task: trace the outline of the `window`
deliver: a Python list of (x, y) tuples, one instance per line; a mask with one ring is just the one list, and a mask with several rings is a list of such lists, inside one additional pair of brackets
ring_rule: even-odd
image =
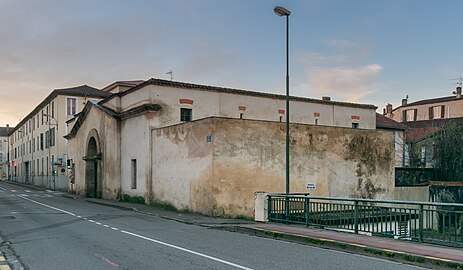
[(282, 122), (283, 116), (279, 116), (279, 122)]
[(136, 159), (131, 159), (131, 187), (132, 189), (136, 189), (137, 187), (137, 163)]
[(352, 128), (357, 129), (359, 128), (359, 123), (352, 123)]
[(72, 116), (76, 114), (77, 108), (77, 99), (75, 98), (67, 98), (67, 114), (68, 116)]
[(243, 119), (243, 113), (240, 113), (240, 119)]
[(318, 125), (318, 119), (315, 119), (315, 125)]
[(49, 130), (49, 146), (51, 147), (55, 146), (55, 128), (53, 128)]
[(49, 141), (50, 143), (49, 136), (49, 131), (48, 129), (45, 133), (45, 148), (48, 148), (49, 146)]
[(180, 110), (180, 121), (182, 121), (187, 122), (192, 120), (192, 109), (182, 108)]
[(40, 136), (40, 150), (43, 150), (44, 148), (44, 140), (43, 133), (41, 133)]
[(421, 149), (421, 164), (426, 165), (426, 146), (422, 146)]
[(445, 116), (445, 106), (443, 105), (439, 106), (435, 106), (429, 107), (429, 119), (435, 119), (444, 118)]
[(51, 115), (53, 119), (54, 117), (54, 101), (52, 101), (51, 104)]
[(407, 110), (403, 111), (403, 122), (417, 121), (417, 109), (410, 109), (412, 110)]
[(41, 165), (41, 175), (44, 175), (44, 159), (42, 156)]

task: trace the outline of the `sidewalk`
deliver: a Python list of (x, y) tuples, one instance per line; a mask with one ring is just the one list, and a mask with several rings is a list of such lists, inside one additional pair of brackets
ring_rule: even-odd
[[(272, 223), (260, 223), (246, 220), (210, 217), (194, 213), (177, 212), (164, 209), (160, 206), (145, 205), (91, 198), (68, 194), (64, 194), (61, 196), (73, 199), (122, 209), (159, 217), (184, 223), (244, 233), (257, 236), (279, 239), (331, 249), (377, 257), (400, 262), (439, 269), (452, 269), (463, 270), (463, 248), (455, 248), (387, 238), (373, 237), (303, 226)], [(20, 184), (27, 187), (40, 190), (45, 190), (45, 188), (36, 187)]]

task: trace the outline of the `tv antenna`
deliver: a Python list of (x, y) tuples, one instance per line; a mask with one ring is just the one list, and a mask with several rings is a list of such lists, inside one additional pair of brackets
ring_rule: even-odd
[(169, 74), (170, 75), (170, 79), (172, 82), (173, 78), (173, 72), (174, 71), (170, 70), (165, 74)]
[(455, 80), (457, 81), (456, 85), (458, 86), (456, 87), (462, 87), (463, 82), (463, 78), (461, 77), (457, 78), (449, 79), (451, 80)]

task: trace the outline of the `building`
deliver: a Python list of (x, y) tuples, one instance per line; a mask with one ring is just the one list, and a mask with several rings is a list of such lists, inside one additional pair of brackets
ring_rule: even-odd
[[(284, 172), (285, 96), (259, 92), (155, 79), (151, 79), (131, 88), (118, 81), (103, 89), (114, 94), (99, 102), (88, 102), (80, 114), (68, 122), (69, 156), (72, 160), (75, 179), (73, 190), (79, 194), (110, 199), (141, 197), (147, 202), (157, 201), (170, 204), (180, 209), (188, 209), (212, 215), (252, 215), (254, 192), (260, 190), (279, 192), (284, 190)], [(333, 101), (328, 98), (318, 99), (290, 97), (292, 192), (305, 192), (308, 180), (317, 183), (316, 195), (349, 196), (371, 198), (392, 198), (394, 179), (394, 133), (389, 130), (376, 130), (376, 106)]]
[(407, 128), (405, 135), (405, 147), (403, 165), (402, 167), (419, 167), (432, 168), (435, 162), (434, 160), (436, 152), (434, 148), (431, 136), (442, 129), (448, 123), (453, 122), (458, 124), (463, 122), (463, 102), (461, 85), (459, 85), (453, 93), (454, 95), (450, 96), (421, 100), (409, 103), (407, 98), (402, 100), (402, 105), (393, 109), (391, 104), (387, 104), (386, 108), (383, 110), (383, 114), (388, 117), (405, 125)]
[(410, 103), (408, 103), (408, 98), (402, 100), (402, 105), (396, 108), (392, 109), (392, 105), (389, 103), (383, 113), (390, 118), (398, 122), (405, 123), (420, 121), (423, 121), (439, 119), (450, 119), (463, 117), (463, 105), (462, 90), (461, 86), (458, 86), (453, 96), (442, 97), (430, 99), (421, 100)]
[(8, 134), (11, 129), (7, 124), (6, 127), (0, 127), (0, 180), (7, 180), (8, 178), (8, 174), (9, 170), (8, 163), (9, 158), (8, 157), (8, 149), (9, 151), (8, 144)]
[(407, 126), (403, 124), (393, 120), (383, 115), (376, 113), (376, 128), (382, 130), (386, 130), (394, 132), (394, 150), (395, 154), (394, 158), (395, 162), (395, 167), (404, 167), (404, 150), (406, 149), (405, 144), (405, 133), (407, 129)]
[(11, 157), (11, 180), (31, 184), (44, 186), (55, 189), (68, 190), (67, 171), (66, 162), (68, 158), (67, 141), (62, 137), (68, 133), (66, 121), (75, 116), (85, 105), (89, 101), (98, 101), (109, 96), (111, 94), (86, 85), (72, 87), (74, 88), (57, 89), (53, 91), (38, 105), (26, 116), (22, 119), (18, 125), (9, 131), (9, 138)]

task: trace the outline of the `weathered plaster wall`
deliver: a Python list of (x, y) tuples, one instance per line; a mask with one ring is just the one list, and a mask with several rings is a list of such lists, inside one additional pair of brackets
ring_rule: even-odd
[(207, 136), (212, 134), (213, 121), (209, 119), (158, 129), (152, 131), (153, 151), (153, 196), (155, 201), (159, 201), (170, 204), (179, 209), (189, 209), (194, 211), (212, 215), (213, 205), (212, 169), (213, 171), (212, 160), (213, 144), (207, 142)]
[[(216, 118), (208, 119), (156, 130), (153, 137), (154, 143), (153, 155), (154, 175), (153, 191), (156, 199), (187, 208), (194, 205), (193, 210), (208, 214), (236, 216), (240, 214), (253, 216), (254, 192), (258, 191), (277, 192), (285, 192), (285, 123)], [(394, 135), (390, 132), (292, 124), (291, 129), (291, 192), (307, 192), (306, 183), (316, 183), (317, 189), (310, 194), (321, 196), (356, 197), (378, 199), (392, 199), (394, 183), (393, 173), (394, 163)], [(204, 200), (207, 193), (207, 203), (196, 203), (199, 199)], [(207, 143), (207, 135), (211, 135), (211, 143)], [(175, 199), (171, 199), (177, 193), (182, 194)], [(190, 188), (194, 182), (196, 188)]]
[[(121, 189), (122, 194), (126, 194), (132, 196), (138, 196), (145, 197), (146, 201), (150, 200), (151, 181), (150, 140), (150, 128), (157, 119), (157, 112), (150, 112), (145, 114), (127, 119), (121, 121), (121, 152), (123, 153), (121, 156), (121, 175), (123, 180), (122, 182)], [(137, 167), (136, 188), (133, 189), (131, 184), (132, 178), (132, 169), (131, 160), (136, 159)]]
[[(193, 100), (193, 104), (187, 108), (192, 108), (194, 120), (215, 116), (235, 118), (239, 118), (242, 112), (244, 119), (275, 121), (279, 121), (279, 117), (283, 115), (283, 121), (285, 120), (284, 113), (280, 115), (279, 110), (285, 110), (285, 100), (263, 97), (248, 96), (229, 93), (221, 93), (197, 89), (190, 89), (167, 87), (152, 85), (148, 85), (142, 88), (123, 96), (121, 100), (121, 110), (126, 111), (141, 105), (149, 103), (155, 104), (159, 104), (162, 108), (158, 115), (159, 117), (156, 127), (163, 127), (179, 123), (180, 108), (179, 99), (188, 99)], [(318, 125), (349, 127), (353, 126), (351, 116), (355, 115), (360, 117), (359, 128), (366, 129), (376, 129), (376, 115), (374, 109), (354, 107), (348, 105), (342, 106), (329, 103), (311, 103), (307, 102), (291, 101), (291, 107), (290, 122), (294, 123), (315, 124), (315, 120), (314, 113), (318, 113)], [(115, 98), (106, 104), (111, 108), (115, 109)], [(239, 110), (239, 106), (244, 106), (247, 108), (243, 111)]]
[[(303, 125), (291, 125), (291, 136), (290, 189), (292, 193), (307, 192), (306, 183), (316, 183), (317, 189), (310, 194), (320, 196), (347, 197), (355, 197), (377, 199), (391, 199), (394, 185), (393, 170), (394, 140), (393, 135), (389, 132)], [(253, 205), (253, 195), (255, 191), (284, 192), (285, 188), (285, 124), (266, 122), (216, 119), (214, 130), (214, 175), (213, 180), (216, 214), (236, 215), (241, 214), (252, 215)]]
[(93, 105), (90, 111), (75, 137), (68, 141), (69, 158), (73, 159), (75, 163), (75, 182), (74, 189), (77, 194), (86, 195), (85, 174), (85, 168), (86, 162), (81, 159), (86, 155), (87, 147), (87, 142), (89, 134), (92, 130), (97, 130), (100, 141), (99, 145), (102, 156), (100, 171), (100, 176), (102, 191), (102, 198), (115, 200), (120, 192), (121, 181), (120, 166), (120, 135), (118, 123), (114, 118), (106, 114)]

